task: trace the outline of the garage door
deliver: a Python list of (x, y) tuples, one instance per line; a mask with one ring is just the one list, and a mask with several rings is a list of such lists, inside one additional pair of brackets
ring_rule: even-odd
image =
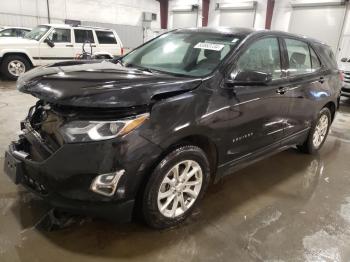
[(336, 53), (337, 48), (341, 34), (342, 27), (346, 9), (344, 5), (340, 5), (338, 6), (324, 6), (316, 7), (318, 6), (308, 7), (294, 7), (292, 12), (289, 29), (290, 32), (304, 35), (309, 36), (322, 41), (326, 43), (331, 46), (334, 52)]
[(220, 10), (220, 20), (219, 22), (220, 26), (235, 27), (246, 27), (250, 28), (254, 27), (255, 14), (255, 10)]
[(189, 11), (178, 11), (173, 13), (173, 28), (180, 28), (197, 27), (197, 19), (198, 15), (197, 12)]
[(343, 37), (340, 45), (339, 52), (337, 58), (338, 64), (342, 58), (350, 58), (350, 35), (343, 35)]

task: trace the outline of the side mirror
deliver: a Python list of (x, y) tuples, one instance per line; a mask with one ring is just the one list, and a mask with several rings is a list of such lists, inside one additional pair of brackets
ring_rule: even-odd
[(55, 46), (54, 42), (53, 42), (48, 38), (47, 37), (44, 41), (46, 44), (52, 48)]
[(226, 81), (226, 86), (230, 87), (239, 86), (244, 86), (263, 85), (267, 85), (271, 80), (272, 82), (272, 75), (267, 73), (256, 71), (241, 71), (236, 74), (231, 74), (231, 78), (230, 76)]
[(341, 62), (347, 62), (349, 60), (347, 58), (343, 58), (342, 57)]

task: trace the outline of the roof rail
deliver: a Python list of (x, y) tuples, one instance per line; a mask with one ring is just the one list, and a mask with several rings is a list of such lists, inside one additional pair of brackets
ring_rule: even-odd
[(76, 27), (81, 27), (95, 29), (110, 30), (114, 30), (110, 28), (105, 28), (93, 26), (79, 25), (75, 26)]

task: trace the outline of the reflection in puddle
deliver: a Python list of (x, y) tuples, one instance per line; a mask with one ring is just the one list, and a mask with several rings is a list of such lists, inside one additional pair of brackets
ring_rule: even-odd
[(346, 203), (341, 205), (340, 214), (340, 215), (342, 218), (350, 223), (350, 197), (346, 197), (348, 198), (345, 198)]

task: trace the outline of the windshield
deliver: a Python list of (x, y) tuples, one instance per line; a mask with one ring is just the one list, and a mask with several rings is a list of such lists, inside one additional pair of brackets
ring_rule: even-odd
[(51, 27), (47, 26), (41, 25), (42, 26), (38, 26), (33, 29), (24, 36), (26, 38), (35, 40), (39, 41), (45, 34), (50, 28)]
[(227, 55), (241, 40), (238, 36), (209, 33), (185, 32), (172, 32), (163, 35), (135, 50), (124, 57), (121, 61), (126, 67), (137, 67), (149, 70), (155, 70), (173, 74), (179, 74), (189, 76), (204, 76), (210, 74), (220, 63)]

